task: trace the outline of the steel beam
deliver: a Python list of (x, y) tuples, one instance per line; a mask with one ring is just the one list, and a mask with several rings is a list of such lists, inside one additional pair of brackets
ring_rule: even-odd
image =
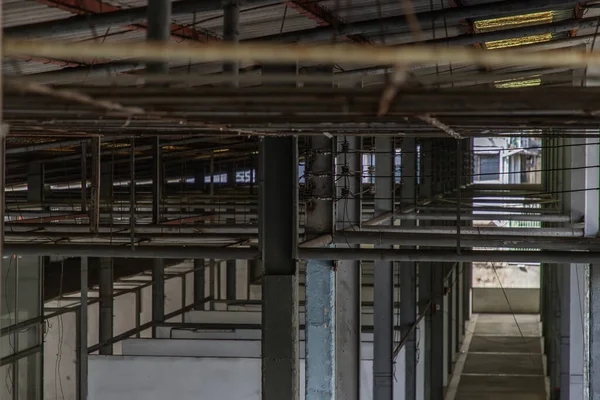
[[(405, 378), (404, 385), (405, 391), (404, 395), (405, 400), (416, 400), (417, 392), (417, 382), (416, 378), (417, 368), (417, 343), (416, 332), (412, 327), (417, 321), (417, 269), (416, 262), (405, 262), (400, 264), (400, 313), (401, 337), (406, 338), (405, 351)], [(402, 203), (406, 202), (410, 205), (416, 205), (417, 196), (416, 175), (417, 168), (416, 143), (415, 138), (404, 138), (401, 144), (401, 193)], [(415, 226), (417, 221), (404, 221), (403, 226)]]
[(262, 291), (262, 400), (299, 399), (299, 366), (298, 289), (296, 260), (297, 240), (297, 168), (297, 139), (293, 137), (264, 137), (261, 142), (259, 171), (260, 181), (260, 239), (264, 272)]
[(36, 162), (34, 161), (29, 164), (27, 176), (27, 201), (31, 202), (42, 203), (44, 199), (44, 164), (40, 162)]
[(205, 259), (194, 259), (194, 305), (200, 309), (204, 310), (205, 288)]
[(156, 337), (156, 325), (164, 321), (165, 311), (165, 283), (164, 270), (165, 266), (164, 259), (157, 258), (152, 260), (152, 279), (153, 283), (152, 290), (152, 319), (155, 324), (153, 327), (153, 337)]
[(81, 257), (80, 293), (80, 306), (78, 311), (77, 344), (77, 366), (78, 370), (77, 378), (78, 400), (87, 400), (88, 388), (88, 342), (87, 338), (88, 334), (88, 257)]
[[(99, 325), (99, 342), (102, 343), (109, 340), (113, 337), (113, 299), (113, 284), (114, 280), (113, 269), (113, 262), (112, 258), (103, 258), (105, 257), (96, 259), (99, 264), (99, 292), (100, 302)], [(113, 347), (111, 343), (110, 345), (100, 347), (99, 351), (101, 355), (113, 355)]]
[[(239, 25), (240, 11), (239, 0), (225, 0), (223, 7), (223, 40), (228, 42), (235, 43), (239, 43)], [(223, 73), (232, 75), (233, 81), (233, 86), (238, 87), (237, 77), (239, 74), (239, 62), (223, 63)]]
[(236, 260), (226, 260), (226, 299), (233, 302), (236, 298)]
[[(306, 266), (305, 296), (306, 300), (306, 322), (305, 326), (306, 338), (306, 398), (312, 400), (331, 400), (335, 399), (335, 291), (335, 266), (333, 260), (314, 260), (308, 259)], [(305, 220), (305, 232), (309, 239), (333, 232), (334, 226), (334, 171), (333, 140), (325, 136), (313, 136), (311, 142), (311, 149), (307, 161), (307, 185), (312, 190), (307, 202)]]
[(92, 172), (90, 194), (90, 199), (89, 218), (90, 224), (89, 228), (91, 233), (98, 233), (100, 224), (100, 200), (101, 178), (101, 142), (99, 137), (94, 137), (92, 140), (91, 152)]
[[(374, 307), (373, 400), (393, 400), (393, 355), (392, 351), (393, 345), (393, 263), (389, 260), (375, 260), (374, 269), (374, 286), (375, 290)], [(377, 216), (394, 211), (394, 162), (395, 152), (393, 139), (382, 137), (375, 137), (375, 144), (376, 155), (375, 160), (376, 175), (375, 180), (376, 189), (375, 198), (375, 215)], [(379, 250), (374, 251), (394, 251), (378, 245)], [(355, 249), (335, 249), (353, 251)], [(341, 259), (333, 257), (331, 259)]]
[[(168, 42), (171, 35), (170, 29), (171, 25), (172, 3), (170, 0), (148, 0), (147, 15), (147, 40), (158, 42)], [(148, 73), (165, 74), (169, 71), (169, 62), (153, 62), (146, 64), (146, 69)]]
[[(337, 264), (336, 281), (336, 363), (335, 367), (336, 377), (336, 394), (340, 399), (355, 400), (360, 400), (361, 320), (361, 266), (360, 261), (339, 260)], [(337, 182), (337, 198), (336, 229), (343, 230), (355, 225), (360, 230), (361, 220), (361, 186), (362, 164), (360, 154), (360, 137), (339, 137), (337, 145), (337, 169), (336, 176), (344, 177)], [(344, 242), (336, 244), (339, 247), (358, 247), (353, 245)]]

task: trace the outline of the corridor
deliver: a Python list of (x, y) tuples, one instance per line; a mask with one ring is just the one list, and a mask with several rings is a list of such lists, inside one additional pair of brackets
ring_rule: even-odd
[(542, 400), (548, 398), (545, 379), (540, 320), (539, 315), (485, 314), (474, 314), (469, 324), (465, 342), (456, 366), (455, 375), (449, 385), (446, 400)]

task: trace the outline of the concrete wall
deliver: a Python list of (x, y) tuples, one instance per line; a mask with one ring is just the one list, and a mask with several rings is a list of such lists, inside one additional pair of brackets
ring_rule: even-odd
[[(173, 357), (121, 356), (91, 356), (89, 362), (89, 400), (155, 400), (174, 399), (181, 400), (216, 399), (261, 400), (261, 360), (257, 358), (207, 358)], [(364, 359), (361, 363), (361, 400), (372, 400), (372, 361)], [(394, 382), (394, 400), (400, 400), (404, 397), (401, 383)], [(304, 361), (300, 360), (300, 380), (304, 383)], [(300, 385), (300, 398), (304, 399), (304, 385)], [(396, 376), (402, 376), (403, 372), (397, 364)]]
[(540, 290), (529, 288), (505, 288), (504, 290), (500, 288), (472, 288), (472, 304), (474, 313), (506, 313), (535, 314), (540, 312)]

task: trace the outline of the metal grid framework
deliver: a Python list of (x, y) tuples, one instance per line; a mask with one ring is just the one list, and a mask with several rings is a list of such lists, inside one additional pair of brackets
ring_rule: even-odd
[[(307, 399), (359, 399), (361, 331), (373, 334), (373, 399), (391, 400), (396, 358), (405, 348), (405, 376), (400, 379), (407, 400), (423, 389), (426, 400), (443, 398), (444, 360), (456, 356), (470, 312), (471, 262), (508, 261), (582, 266), (591, 289), (581, 348), (587, 348), (590, 399), (600, 399), (593, 382), (599, 335), (592, 327), (598, 300), (593, 264), (600, 262), (598, 199), (598, 58), (594, 51), (599, 22), (596, 3), (561, 0), (448, 1), (402, 0), (180, 1), (12, 0), (2, 2), (4, 37), (2, 130), (4, 214), (2, 229), (3, 275), (12, 287), (8, 322), (0, 330), (10, 345), (0, 362), (7, 371), (9, 395), (18, 399), (24, 361), (41, 370), (45, 322), (73, 312), (77, 315), (77, 399), (87, 399), (87, 354), (112, 354), (114, 344), (149, 331), (155, 339), (165, 329), (253, 329), (262, 331), (262, 395), (264, 399), (299, 399), (298, 342), (306, 331)], [(473, 166), (479, 138), (515, 140), (510, 150), (542, 161), (527, 170), (493, 172), (497, 183), (473, 183), (486, 174)], [(27, 256), (38, 261), (40, 297), (32, 318), (18, 321), (20, 277), (10, 273), (12, 261)], [(560, 307), (553, 289), (569, 303), (579, 299), (567, 280), (559, 284), (557, 272), (543, 277), (542, 314), (547, 335), (564, 337), (566, 329), (550, 310)], [(256, 310), (262, 311), (258, 323), (189, 322), (192, 311)], [(115, 298), (135, 293), (135, 327), (115, 335)], [(578, 350), (576, 343), (558, 351), (553, 341), (547, 348), (552, 386), (559, 386), (567, 355)], [(165, 311), (166, 280), (181, 279), (179, 310)], [(141, 323), (141, 292), (151, 287), (151, 321)], [(425, 388), (417, 388), (417, 357), (426, 358)], [(99, 326), (88, 327), (88, 306), (99, 305)], [(426, 329), (426, 351), (421, 356), (416, 327)], [(514, 221), (502, 227), (480, 226), (477, 221)], [(87, 329), (98, 329), (98, 343), (88, 344)], [(30, 347), (19, 347), (23, 331), (31, 335)], [(373, 288), (373, 299), (360, 299), (363, 288)], [(238, 281), (237, 269), (245, 270), (249, 282)], [(448, 333), (443, 333), (443, 313), (449, 315)], [(41, 398), (42, 389), (26, 394), (33, 399)], [(194, 260), (181, 270), (178, 260)], [(372, 319), (360, 321), (366, 309)]]

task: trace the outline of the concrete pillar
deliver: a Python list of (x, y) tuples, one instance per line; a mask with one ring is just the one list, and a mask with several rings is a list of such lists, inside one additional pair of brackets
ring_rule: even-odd
[(298, 293), (297, 271), (296, 262), (297, 240), (297, 168), (297, 140), (293, 137), (264, 137), (261, 144), (259, 173), (260, 179), (259, 210), (260, 216), (259, 221), (260, 243), (264, 272), (262, 292), (262, 400), (299, 399), (299, 368)]
[[(305, 295), (306, 303), (306, 322), (305, 326), (306, 340), (306, 400), (323, 400), (335, 398), (335, 266), (333, 261), (307, 260), (306, 269)], [(307, 187), (311, 190), (311, 194), (306, 203), (305, 222), (306, 238), (310, 239), (326, 234), (332, 234), (334, 226), (333, 211), (334, 204), (332, 200), (335, 194), (333, 173), (334, 169), (333, 144), (332, 139), (322, 136), (312, 136), (311, 141), (311, 153), (307, 156), (306, 173)]]
[[(99, 292), (100, 302), (99, 325), (99, 342), (102, 343), (110, 340), (113, 336), (113, 299), (113, 284), (114, 280), (113, 267), (113, 258), (98, 258), (94, 260), (99, 263)], [(100, 347), (99, 351), (101, 355), (112, 355), (113, 351), (113, 345), (111, 344)]]
[(100, 207), (101, 174), (101, 142), (99, 136), (91, 139), (91, 152), (92, 172), (90, 192), (90, 207), (89, 211), (90, 231), (96, 233), (98, 232), (99, 225)]
[[(404, 400), (416, 400), (417, 382), (417, 344), (416, 331), (413, 327), (417, 319), (417, 302), (416, 262), (401, 262), (400, 267), (400, 312), (401, 338), (406, 337), (405, 352), (405, 361)], [(406, 138), (402, 140), (401, 159), (402, 204), (416, 205), (416, 175), (417, 171), (416, 142), (415, 138)], [(416, 226), (416, 221), (402, 221), (402, 226)]]
[[(149, 41), (164, 42), (168, 42), (171, 34), (170, 30), (171, 24), (171, 0), (148, 0), (147, 29), (147, 38)], [(149, 62), (147, 65), (147, 72), (151, 74), (165, 74), (169, 72), (169, 66), (168, 62)]]
[[(336, 394), (339, 399), (354, 400), (359, 400), (360, 396), (361, 322), (361, 265), (360, 261), (341, 260), (337, 262), (336, 283), (336, 328)], [(337, 220), (337, 229), (341, 230), (353, 226), (361, 227), (361, 169), (360, 138), (354, 136), (338, 138), (337, 149), (338, 156), (336, 176), (344, 176), (337, 184)], [(339, 247), (352, 247), (342, 243)]]
[[(152, 220), (155, 225), (161, 222), (161, 208), (163, 185), (163, 178), (162, 151), (159, 137), (154, 137), (152, 145), (152, 152), (153, 156), (152, 165)], [(166, 1), (164, 0), (153, 0), (156, 1)]]
[[(393, 359), (392, 355), (393, 341), (393, 262), (385, 261), (374, 261), (374, 337), (373, 382), (373, 400), (391, 400), (393, 396)], [(375, 161), (375, 183), (376, 187), (375, 200), (375, 216), (394, 211), (394, 182), (393, 178), (395, 149), (393, 144), (393, 140), (387, 137), (375, 137), (376, 154)], [(387, 246), (376, 246), (381, 249)], [(386, 224), (392, 224), (391, 219)]]

